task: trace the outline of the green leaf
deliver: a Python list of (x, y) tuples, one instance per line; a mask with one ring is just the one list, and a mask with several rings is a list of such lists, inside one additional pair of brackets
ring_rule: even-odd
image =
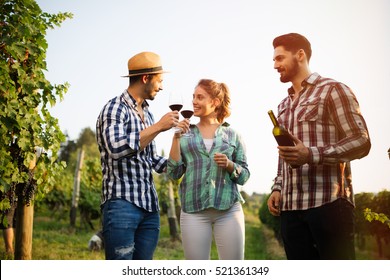
[[(56, 163), (57, 154), (64, 136), (58, 124), (58, 120), (51, 116), (46, 107), (47, 102), (54, 106), (57, 100), (62, 99), (68, 88), (68, 84), (52, 86), (46, 79), (44, 73), (47, 67), (46, 60), (46, 52), (48, 45), (45, 36), (48, 28), (59, 26), (65, 19), (73, 17), (70, 13), (49, 14), (43, 12), (34, 0), (3, 1), (1, 5), (2, 11), (0, 17), (1, 27), (0, 58), (0, 184), (2, 189), (8, 188), (15, 183), (25, 183), (30, 179), (25, 169), (34, 158), (34, 146), (41, 145), (53, 156), (43, 160), (46, 164), (39, 164), (39, 169), (34, 177), (39, 182), (38, 193), (43, 194), (48, 190), (46, 184), (53, 180), (52, 176), (62, 170), (63, 166)], [(0, 201), (0, 208), (7, 205), (6, 198)], [(10, 146), (14, 139), (17, 139), (17, 144)], [(42, 112), (39, 112), (38, 107), (42, 108)]]

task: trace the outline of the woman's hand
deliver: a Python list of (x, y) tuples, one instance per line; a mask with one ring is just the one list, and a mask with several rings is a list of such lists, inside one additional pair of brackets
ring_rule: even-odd
[(215, 153), (214, 156), (214, 160), (216, 164), (220, 167), (225, 169), (230, 173), (232, 173), (234, 170), (234, 163), (230, 160), (228, 158), (225, 154), (219, 153)]
[(189, 131), (190, 121), (189, 119), (184, 119), (178, 123), (176, 127), (176, 128), (181, 129), (176, 132), (174, 137), (179, 138), (181, 137), (181, 135)]

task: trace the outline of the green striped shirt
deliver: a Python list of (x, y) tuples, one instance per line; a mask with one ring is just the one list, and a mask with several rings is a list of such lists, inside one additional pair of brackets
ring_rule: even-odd
[[(236, 184), (244, 185), (250, 176), (247, 162), (245, 145), (239, 134), (232, 129), (228, 123), (223, 123), (217, 130), (214, 137), (214, 142), (209, 153), (206, 148), (199, 130), (195, 125), (191, 125), (191, 130), (194, 136), (190, 137), (182, 137), (180, 141), (181, 153), (181, 160), (177, 162), (171, 159), (168, 160), (168, 173), (172, 179), (179, 179), (183, 177), (181, 182), (179, 191), (182, 210), (188, 213), (198, 212), (208, 208), (214, 208), (220, 210), (224, 210), (229, 209), (235, 202), (244, 202)], [(230, 175), (226, 169), (218, 167), (213, 158), (214, 153), (224, 153), (234, 164), (234, 172)]]

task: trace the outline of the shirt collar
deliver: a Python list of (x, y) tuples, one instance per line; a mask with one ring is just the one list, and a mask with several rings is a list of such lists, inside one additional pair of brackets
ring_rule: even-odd
[[(314, 72), (315, 73), (310, 74), (307, 78), (303, 80), (301, 84), (303, 88), (304, 88), (309, 85), (311, 85), (313, 86), (317, 84), (321, 78), (321, 77), (318, 73)], [(295, 92), (292, 86), (289, 88), (288, 89), (288, 94), (291, 98), (294, 96)]]
[[(132, 95), (128, 93), (127, 88), (123, 93), (122, 95), (127, 104), (133, 108), (134, 109), (138, 108), (137, 107), (137, 103), (133, 96)], [(142, 106), (143, 110), (144, 109), (148, 107), (149, 107), (148, 101), (144, 100)]]
[(303, 82), (302, 80), (302, 86), (304, 87), (308, 85), (314, 85), (318, 83), (318, 82), (321, 78), (321, 76), (317, 73), (315, 72), (313, 73), (307, 77)]

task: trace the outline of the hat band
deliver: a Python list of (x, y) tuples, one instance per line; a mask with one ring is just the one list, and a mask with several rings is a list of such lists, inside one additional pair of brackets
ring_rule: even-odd
[(133, 74), (148, 73), (159, 71), (163, 70), (162, 69), (162, 66), (158, 66), (160, 67), (147, 68), (135, 70), (129, 70), (129, 75)]

